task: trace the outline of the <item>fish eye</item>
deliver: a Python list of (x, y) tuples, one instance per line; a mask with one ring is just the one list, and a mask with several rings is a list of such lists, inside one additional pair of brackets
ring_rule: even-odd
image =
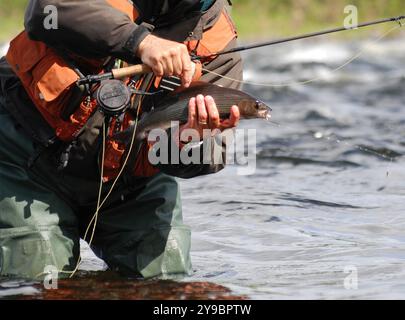
[(255, 104), (255, 107), (258, 111), (260, 108), (261, 102), (257, 100)]

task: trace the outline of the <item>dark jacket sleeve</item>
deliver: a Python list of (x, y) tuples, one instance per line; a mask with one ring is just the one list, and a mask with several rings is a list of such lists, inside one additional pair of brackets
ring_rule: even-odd
[[(94, 58), (112, 56), (131, 62), (136, 59), (135, 53), (140, 42), (150, 33), (150, 29), (143, 24), (139, 25), (135, 23), (125, 14), (109, 5), (107, 1), (103, 0), (30, 0), (25, 16), (25, 27), (31, 39), (44, 42), (51, 46), (67, 50), (74, 53), (85, 57)], [(57, 28), (48, 30), (45, 28), (44, 21), (48, 14), (44, 13), (44, 9), (50, 5), (54, 6), (57, 10)]]

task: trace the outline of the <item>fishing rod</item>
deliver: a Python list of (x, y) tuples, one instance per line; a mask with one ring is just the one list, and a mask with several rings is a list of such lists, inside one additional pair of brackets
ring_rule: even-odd
[(355, 26), (349, 27), (343, 27), (337, 28), (316, 32), (305, 34), (303, 35), (290, 37), (251, 45), (237, 47), (232, 49), (228, 50), (221, 51), (207, 55), (201, 56), (196, 55), (192, 56), (192, 60), (204, 60), (204, 59), (222, 55), (244, 51), (253, 49), (285, 43), (319, 36), (334, 33), (345, 31), (352, 30), (385, 23), (392, 22), (398, 22), (402, 27), (403, 25), (402, 20), (405, 20), (405, 15), (401, 16), (383, 19), (378, 20), (359, 24)]
[[(228, 50), (221, 51), (207, 55), (201, 56), (192, 54), (191, 58), (193, 61), (206, 59), (212, 57), (233, 53), (279, 44), (315, 37), (328, 34), (357, 29), (390, 22), (398, 22), (402, 27), (403, 25), (402, 20), (405, 20), (405, 15), (401, 16), (383, 19), (364, 23), (351, 27), (343, 27), (337, 28), (291, 37), (245, 46), (238, 47)], [(82, 78), (77, 81), (77, 85), (98, 83), (104, 80), (111, 79), (121, 79), (132, 76), (144, 74), (152, 72), (150, 67), (143, 64), (117, 69), (113, 69), (111, 72), (100, 75), (92, 75)]]

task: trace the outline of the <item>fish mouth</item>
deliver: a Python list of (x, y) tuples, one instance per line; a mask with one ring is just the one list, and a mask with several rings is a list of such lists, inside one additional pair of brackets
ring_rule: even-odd
[(268, 106), (262, 102), (257, 102), (258, 106), (258, 117), (266, 120), (270, 120), (271, 119), (271, 115), (272, 109)]
[(261, 118), (267, 120), (271, 119), (271, 109), (267, 109), (269, 110), (262, 110), (258, 111), (258, 115), (260, 119)]

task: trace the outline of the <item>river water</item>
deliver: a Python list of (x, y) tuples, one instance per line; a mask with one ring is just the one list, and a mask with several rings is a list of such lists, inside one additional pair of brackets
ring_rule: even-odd
[[(235, 295), (243, 295), (253, 299), (357, 299), (405, 298), (405, 40), (405, 39), (405, 37), (377, 42), (367, 41), (306, 41), (266, 48), (244, 53), (246, 80), (274, 84), (302, 81), (315, 78), (321, 79), (309, 84), (284, 87), (265, 87), (245, 84), (244, 90), (256, 96), (272, 106), (274, 123), (251, 121), (242, 123), (241, 128), (257, 128), (257, 166), (254, 175), (238, 176), (238, 166), (229, 166), (218, 174), (181, 182), (185, 221), (192, 229), (192, 254), (194, 275), (183, 280), (210, 282), (230, 288)], [(3, 282), (0, 295), (31, 294), (39, 290), (27, 284), (8, 287)], [(82, 270), (101, 270), (105, 265), (93, 256), (84, 245)], [(338, 71), (333, 71), (360, 51), (364, 52), (357, 60)]]

